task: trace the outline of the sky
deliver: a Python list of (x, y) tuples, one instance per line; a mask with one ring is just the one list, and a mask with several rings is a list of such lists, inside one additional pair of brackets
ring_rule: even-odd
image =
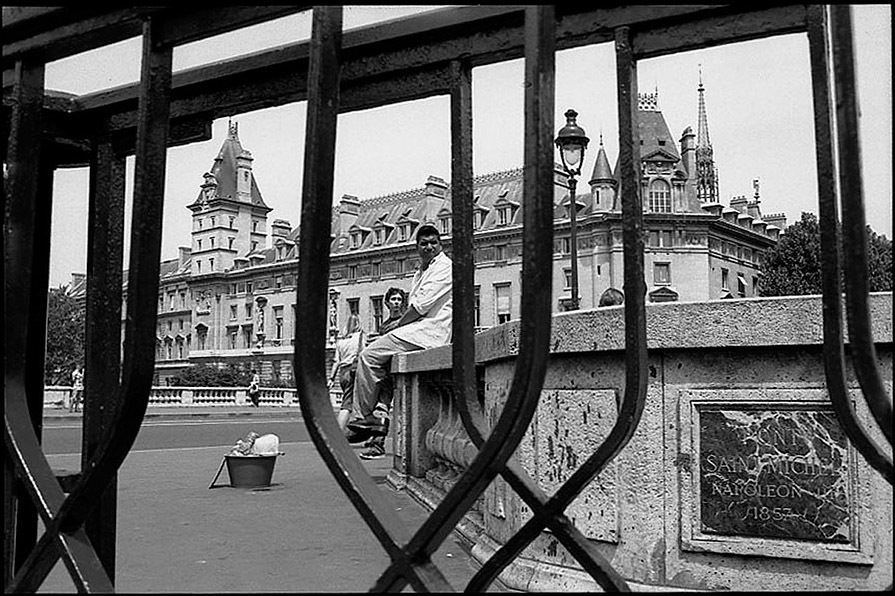
[[(754, 195), (753, 180), (759, 181), (762, 214), (784, 213), (791, 224), (804, 212), (818, 213), (810, 69), (806, 34), (793, 34), (639, 61), (638, 82), (640, 92), (658, 92), (661, 108), (676, 144), (686, 126), (697, 130), (698, 88), (701, 70), (710, 134), (719, 181), (720, 201), (726, 205), (734, 195)], [(447, 95), (340, 115), (338, 122), (334, 204), (346, 193), (364, 199), (422, 187), (430, 174), (450, 181), (450, 104)], [(892, 86), (890, 5), (859, 5), (854, 7), (861, 145), (867, 221), (876, 232), (892, 237)], [(300, 217), (306, 102), (236, 115), (241, 143), (254, 156), (253, 171), (264, 200), (273, 209), (268, 220), (285, 219), (297, 227)], [(583, 169), (584, 183), (590, 176), (601, 138), (612, 166), (618, 157), (618, 140), (614, 49), (610, 43), (556, 52), (556, 130), (565, 124), (563, 113), (570, 107), (579, 112), (578, 121), (591, 139)], [(520, 59), (473, 69), (473, 155), (475, 176), (522, 167), (524, 124), (524, 62)], [(168, 150), (162, 259), (176, 258), (179, 246), (190, 246), (191, 216), (186, 206), (192, 203), (227, 134), (227, 118), (214, 121), (212, 140)], [(69, 284), (72, 273), (86, 273), (88, 169), (57, 169), (54, 185), (50, 287)], [(139, 81), (141, 39), (135, 38), (46, 65), (46, 88), (83, 94)], [(174, 72), (266, 48), (310, 38), (310, 14), (302, 13), (174, 49)], [(439, 7), (411, 6), (345, 7), (345, 29)], [(127, 159), (126, 230), (130, 226), (134, 158)], [(128, 263), (129, 235), (126, 231), (124, 263)]]

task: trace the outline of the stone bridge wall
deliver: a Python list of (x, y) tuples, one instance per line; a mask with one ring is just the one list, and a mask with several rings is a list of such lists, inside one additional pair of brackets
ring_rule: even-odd
[[(892, 582), (892, 488), (844, 439), (826, 394), (822, 350), (821, 298), (817, 296), (648, 305), (649, 373), (645, 413), (629, 445), (565, 512), (635, 589), (797, 590), (826, 589), (882, 589)], [(550, 361), (536, 416), (515, 456), (550, 495), (599, 445), (613, 425), (625, 387), (623, 306), (555, 315)], [(433, 508), (476, 454), (451, 403), (450, 346), (396, 357), (392, 370), (397, 376), (394, 412), (396, 454), (389, 481)], [(530, 517), (530, 511), (501, 478), (496, 480), (457, 528), (480, 561), (484, 561)], [(547, 531), (500, 577), (511, 588), (530, 591), (599, 590)], [(480, 398), (488, 420), (495, 421), (509, 391), (518, 344), (519, 324), (512, 322), (476, 335)], [(890, 399), (892, 394), (892, 293), (870, 296), (877, 356)], [(847, 379), (859, 417), (880, 444), (886, 444), (872, 422), (852, 370)]]

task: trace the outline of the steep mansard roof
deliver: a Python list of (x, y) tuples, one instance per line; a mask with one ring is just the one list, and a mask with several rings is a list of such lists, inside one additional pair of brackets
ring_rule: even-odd
[[(237, 200), (237, 158), (244, 153), (250, 157), (251, 153), (243, 149), (239, 139), (237, 125), (232, 122), (229, 129), (228, 136), (224, 141), (210, 171), (215, 176), (218, 186), (216, 196), (221, 198)], [(262, 198), (253, 173), (251, 173), (251, 205), (268, 208)], [(194, 205), (202, 200), (202, 191), (200, 190)]]
[[(419, 188), (360, 201), (356, 221), (343, 231), (338, 209), (334, 209), (332, 254), (340, 254), (374, 247), (374, 229), (382, 226), (386, 235), (382, 246), (400, 244), (397, 227), (404, 221), (412, 224), (411, 238), (417, 226), (425, 222), (437, 223), (440, 216), (448, 216), (451, 212), (452, 195), (449, 185), (443, 192), (443, 197), (427, 195), (426, 188)], [(509, 206), (511, 214), (506, 226), (518, 225), (522, 223), (523, 170), (520, 168), (476, 177), (473, 182), (474, 212), (484, 213), (483, 225), (477, 230), (487, 230), (500, 228), (498, 211), (501, 206)], [(365, 233), (360, 249), (350, 249), (349, 232), (357, 229)]]

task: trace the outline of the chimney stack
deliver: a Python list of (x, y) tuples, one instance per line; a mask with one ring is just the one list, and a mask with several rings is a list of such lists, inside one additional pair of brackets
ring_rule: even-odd
[(339, 224), (340, 228), (337, 234), (347, 234), (349, 229), (357, 220), (359, 213), (361, 204), (359, 200), (356, 196), (346, 194), (342, 196), (339, 206)]
[(178, 249), (178, 267), (183, 267), (190, 258), (191, 256), (191, 247), (180, 246)]
[(286, 238), (292, 231), (290, 222), (288, 220), (280, 219), (275, 219), (272, 224), (271, 233), (272, 238), (281, 237)]
[(694, 178), (696, 174), (696, 135), (689, 125), (683, 132), (679, 142), (681, 149), (681, 160), (683, 167), (689, 178)]

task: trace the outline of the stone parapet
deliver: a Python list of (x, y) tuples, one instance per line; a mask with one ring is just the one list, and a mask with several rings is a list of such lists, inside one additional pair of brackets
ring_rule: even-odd
[[(648, 375), (644, 412), (629, 444), (564, 512), (623, 577), (639, 590), (859, 590), (884, 588), (892, 582), (892, 488), (848, 443), (832, 410), (825, 386), (820, 296), (648, 304)], [(554, 315), (548, 368), (537, 411), (514, 457), (534, 480), (550, 495), (593, 453), (612, 428), (625, 387), (623, 306)], [(434, 508), (476, 454), (451, 401), (450, 346), (395, 357), (395, 465), (389, 480)], [(599, 590), (549, 532), (543, 532), (500, 577), (509, 588), (528, 591)], [(494, 480), (458, 528), (475, 556), (483, 562), (529, 520), (531, 512), (500, 477)], [(486, 421), (495, 422), (511, 386), (519, 340), (518, 321), (476, 334), (478, 394)], [(892, 395), (892, 293), (870, 295), (872, 327), (879, 366), (888, 394)], [(850, 365), (846, 382), (859, 418), (879, 444), (886, 445), (869, 413)]]

